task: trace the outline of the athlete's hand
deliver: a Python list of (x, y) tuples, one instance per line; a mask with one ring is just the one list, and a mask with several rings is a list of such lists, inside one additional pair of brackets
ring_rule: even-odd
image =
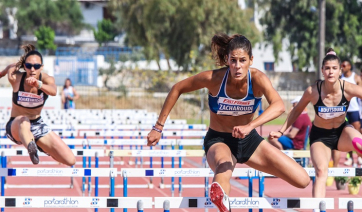
[(235, 126), (233, 129), (232, 136), (236, 138), (244, 138), (254, 129), (249, 125), (245, 125), (241, 126)]
[(283, 135), (278, 131), (279, 132), (272, 131), (269, 133), (268, 139), (270, 139), (268, 140), (273, 139), (279, 138)]
[(161, 134), (163, 134), (154, 130), (151, 130), (148, 135), (147, 138), (147, 146), (155, 146), (159, 141), (161, 137)]
[(27, 85), (34, 87), (38, 87), (39, 86), (38, 81), (35, 77), (30, 77), (26, 79), (25, 82)]

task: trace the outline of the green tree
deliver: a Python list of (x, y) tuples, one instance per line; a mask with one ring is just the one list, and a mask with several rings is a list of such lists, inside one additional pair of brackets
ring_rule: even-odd
[(154, 0), (144, 1), (122, 0), (110, 0), (110, 6), (114, 12), (114, 16), (118, 18), (120, 28), (127, 34), (126, 40), (129, 45), (143, 47), (146, 59), (159, 61), (162, 53), (166, 59), (173, 58), (178, 66), (184, 70), (197, 70), (214, 65), (209, 59), (210, 53), (210, 45), (211, 37), (216, 33), (220, 32), (245, 34), (252, 42), (258, 41), (259, 37), (257, 30), (250, 20), (252, 16), (252, 11), (245, 11), (241, 10), (237, 3), (237, 0), (224, 1), (212, 0), (207, 1), (201, 0)]
[(93, 31), (95, 39), (96, 39), (100, 46), (103, 44), (108, 42), (114, 40), (114, 38), (117, 34), (116, 28), (113, 23), (109, 20), (108, 19), (104, 19), (100, 21), (98, 21), (97, 26), (97, 30), (94, 29)]
[[(288, 50), (295, 65), (300, 69), (305, 68), (309, 68), (312, 61), (317, 68), (318, 46), (318, 30), (319, 26), (318, 11), (318, 0), (295, 1), (283, 0), (255, 0), (258, 4), (262, 5), (261, 10), (265, 13), (261, 23), (266, 26), (265, 35), (265, 39), (273, 44), (274, 55), (277, 60), (279, 59), (279, 53), (282, 49), (282, 40), (286, 38), (289, 42)], [(356, 0), (347, 1), (329, 0), (326, 3), (326, 35), (325, 46), (334, 48), (341, 58), (347, 57), (352, 58), (355, 56), (361, 57), (362, 43), (362, 5)]]
[(81, 11), (79, 1), (67, 0), (58, 1), (48, 0), (3, 0), (6, 4), (6, 6), (18, 8), (16, 15), (18, 22), (19, 27), (18, 31), (18, 35), (32, 34), (41, 26), (47, 26), (55, 29), (55, 33), (60, 35), (64, 34), (71, 35), (79, 33), (84, 27), (87, 27), (87, 25), (83, 23), (83, 16)]
[(36, 31), (35, 30), (35, 35), (37, 39), (37, 48), (41, 50), (54, 50), (56, 49), (56, 45), (54, 43), (55, 34), (53, 30), (50, 27), (42, 26)]

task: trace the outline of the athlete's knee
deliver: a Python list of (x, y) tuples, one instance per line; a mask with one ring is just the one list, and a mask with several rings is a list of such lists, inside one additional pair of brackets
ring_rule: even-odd
[(310, 178), (308, 174), (304, 171), (304, 173), (300, 175), (299, 179), (298, 177), (297, 185), (298, 183), (297, 187), (300, 188), (305, 188), (309, 185), (310, 181)]
[(67, 163), (65, 165), (71, 166), (75, 165), (76, 161), (76, 160), (75, 156), (71, 156), (71, 157), (66, 158), (65, 162)]
[(353, 137), (352, 144), (354, 148), (358, 153), (362, 154), (362, 139), (357, 137), (355, 137), (354, 139)]
[(315, 173), (317, 178), (324, 179), (325, 177), (325, 180), (328, 176), (328, 170), (327, 166), (326, 168), (322, 167), (324, 168), (319, 168), (315, 167)]

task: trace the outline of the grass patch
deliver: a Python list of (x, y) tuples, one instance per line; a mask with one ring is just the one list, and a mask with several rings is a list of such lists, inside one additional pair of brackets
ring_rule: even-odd
[[(201, 119), (187, 119), (187, 124), (201, 124)], [(205, 123), (207, 127), (208, 126), (210, 125), (210, 120), (208, 119), (204, 119), (203, 122), (204, 125)]]
[(265, 123), (264, 125), (283, 125), (286, 119), (287, 118), (281, 118), (279, 117), (275, 119), (270, 121), (270, 122)]

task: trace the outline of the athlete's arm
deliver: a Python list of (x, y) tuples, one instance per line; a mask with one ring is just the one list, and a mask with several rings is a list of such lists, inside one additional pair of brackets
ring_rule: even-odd
[(362, 86), (353, 84), (351, 83), (345, 82), (345, 92), (347, 95), (346, 94), (347, 99), (351, 99), (353, 97), (357, 97), (362, 99)]
[(360, 76), (356, 74), (355, 75), (355, 81), (358, 86), (362, 87), (362, 81)]
[[(209, 86), (213, 83), (211, 82), (213, 71), (205, 71), (183, 80), (175, 84), (170, 91), (164, 103), (158, 119), (158, 123), (164, 125), (165, 122), (171, 110), (175, 104), (177, 100), (181, 94), (197, 90), (205, 87), (209, 88)], [(153, 130), (147, 136), (148, 141), (148, 145), (156, 145), (159, 140), (162, 134)], [(157, 128), (161, 130), (164, 128), (157, 124)]]
[(64, 105), (65, 101), (64, 88), (61, 92), (61, 100)]
[(78, 93), (77, 93), (75, 88), (73, 87), (72, 87), (74, 95), (73, 100), (75, 100), (79, 99), (79, 97)]
[(292, 127), (290, 131), (288, 133), (284, 134), (286, 136), (292, 139), (298, 134), (299, 130), (298, 128), (294, 127)]
[(265, 97), (269, 104), (269, 107), (259, 116), (251, 122), (250, 123), (250, 124), (253, 129), (259, 126), (276, 118), (285, 112), (285, 107), (283, 102), (281, 98), (277, 92), (273, 87), (270, 80), (269, 79), (265, 74), (260, 71), (257, 71), (255, 75), (253, 77), (253, 85), (257, 86), (262, 93)]
[(11, 84), (15, 83), (16, 79), (16, 75), (15, 71), (17, 71), (16, 64), (17, 63), (13, 63), (13, 64), (8, 65), (4, 70), (0, 72), (0, 78), (4, 77), (7, 73), (8, 75), (8, 79)]
[[(49, 74), (43, 73), (42, 72), (43, 78), (42, 80), (43, 84), (41, 90), (48, 95), (53, 96), (55, 96), (57, 93), (57, 88), (55, 82), (54, 77), (47, 75)], [(36, 83), (36, 87), (40, 86), (39, 85), (37, 80)]]
[(307, 106), (311, 100), (312, 96), (312, 86), (309, 86), (304, 93), (302, 97), (298, 103), (292, 110), (288, 115), (288, 116), (285, 122), (282, 127), (281, 126), (280, 132), (271, 132), (269, 136), (273, 138), (275, 137), (279, 137), (281, 136), (281, 132), (284, 133), (296, 120), (303, 111)]

